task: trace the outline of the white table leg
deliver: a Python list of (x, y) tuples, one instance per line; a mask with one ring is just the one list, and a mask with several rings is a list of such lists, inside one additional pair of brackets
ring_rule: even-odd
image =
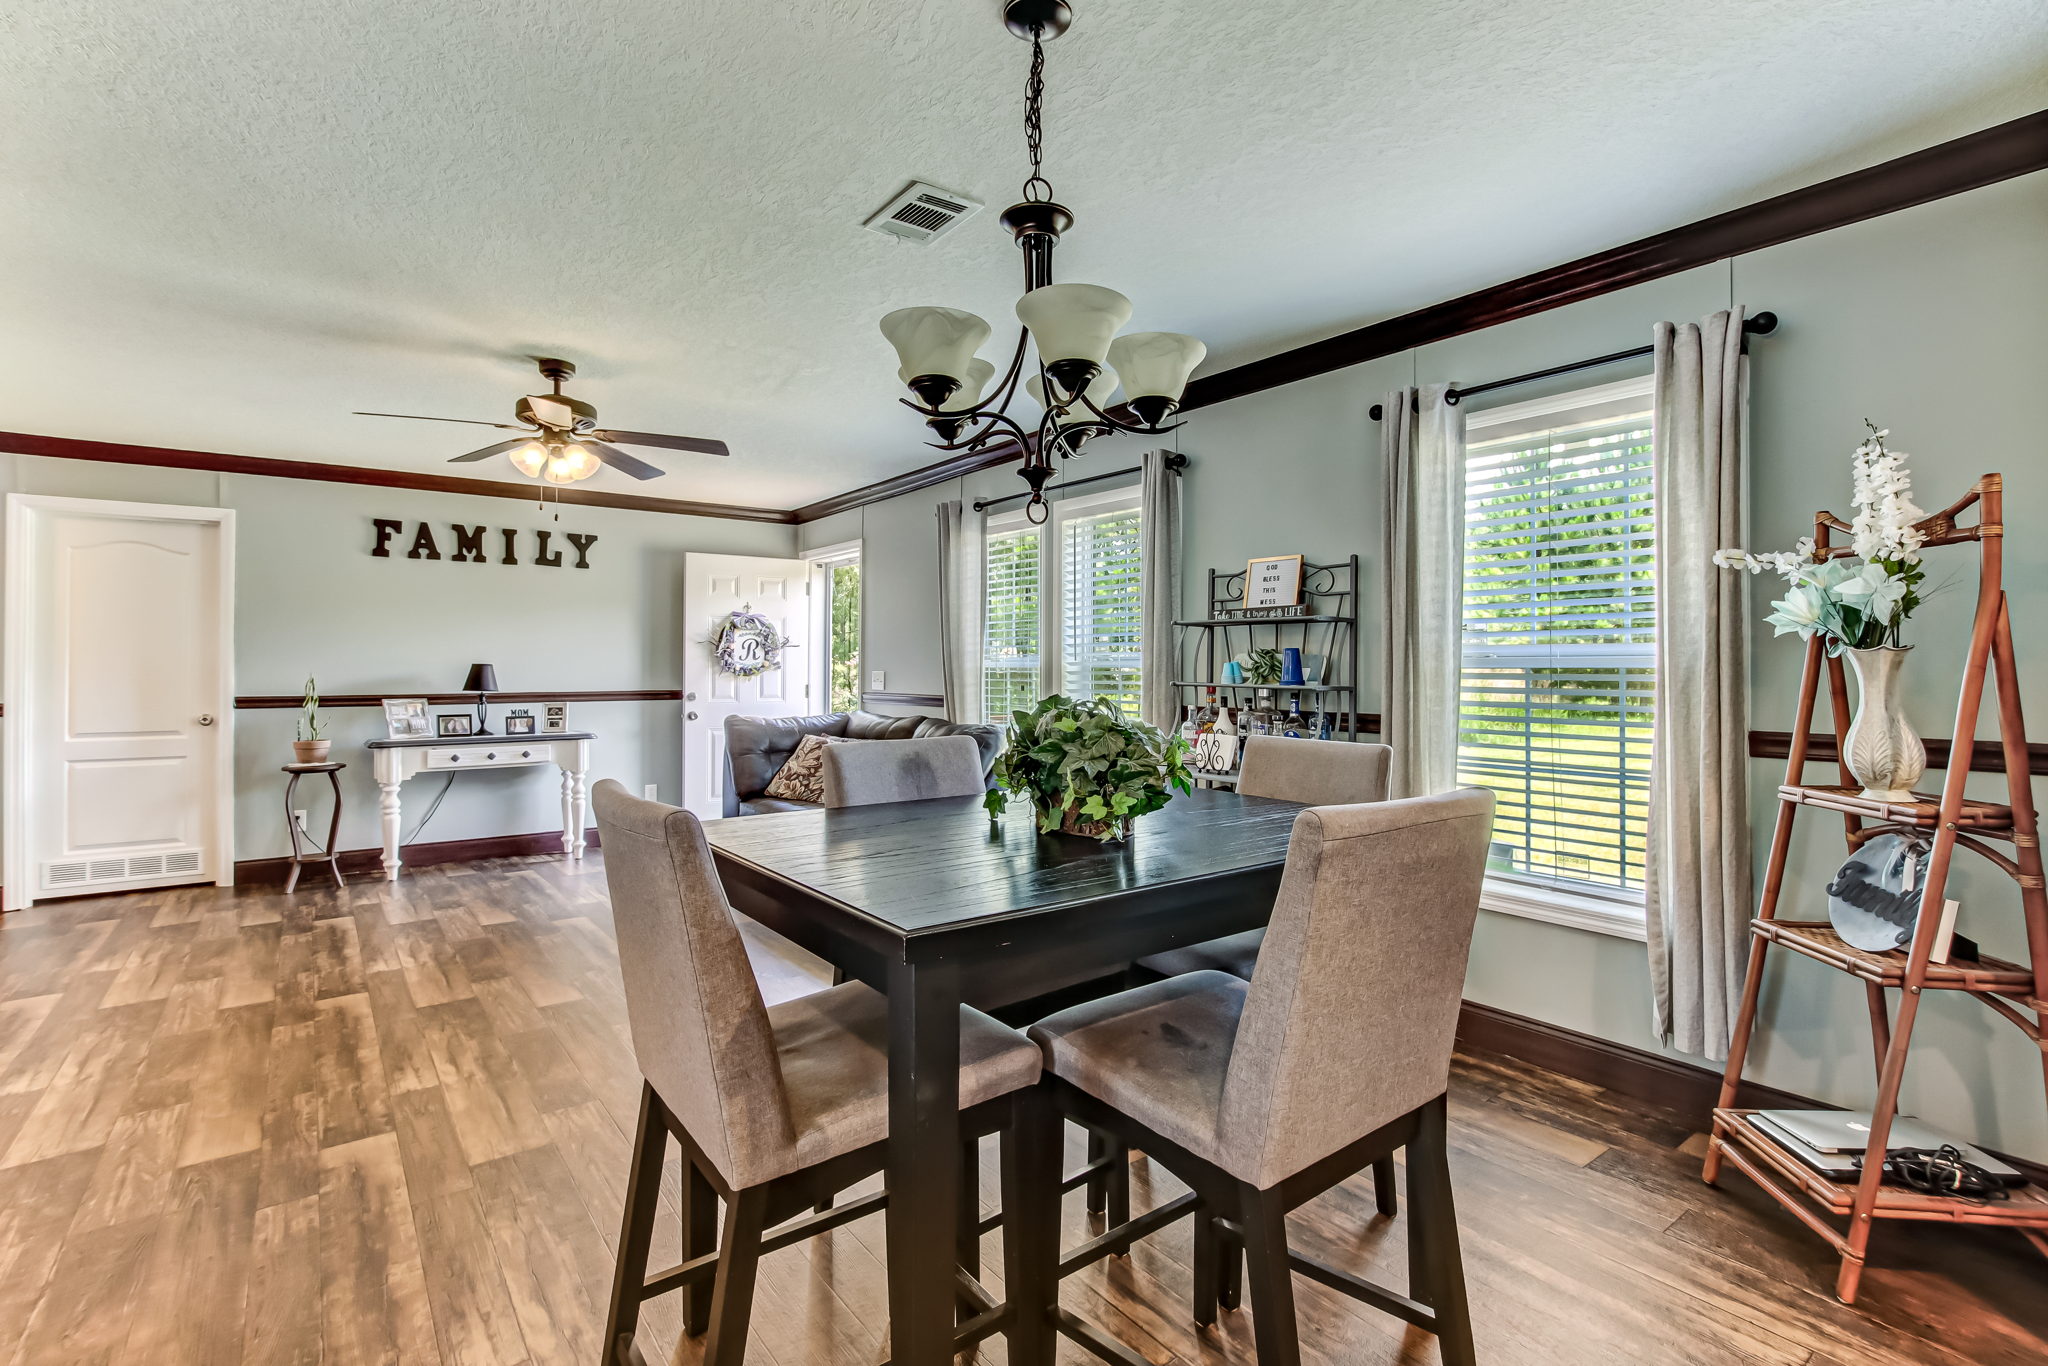
[(561, 771), (562, 831), (562, 851), (572, 858), (581, 855), (577, 847), (575, 781), (572, 770), (565, 765)]
[(585, 770), (578, 768), (570, 772), (571, 780), (569, 826), (572, 837), (569, 850), (572, 858), (581, 859), (585, 854), (587, 842), (587, 775)]
[(386, 879), (392, 881), (398, 880), (400, 869), (400, 837), (401, 833), (400, 780), (380, 781), (380, 811), (383, 841), (382, 861)]

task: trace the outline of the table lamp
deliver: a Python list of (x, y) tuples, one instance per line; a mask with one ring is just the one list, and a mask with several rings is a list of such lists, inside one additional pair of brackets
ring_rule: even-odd
[(498, 686), (493, 665), (484, 663), (475, 663), (470, 666), (462, 691), (477, 693), (477, 722), (475, 735), (488, 735), (486, 706), (488, 694), (498, 691)]

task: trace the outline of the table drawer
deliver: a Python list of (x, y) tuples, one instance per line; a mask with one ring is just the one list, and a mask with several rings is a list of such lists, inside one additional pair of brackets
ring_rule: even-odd
[(437, 747), (429, 748), (425, 753), (424, 768), (434, 770), (513, 766), (549, 762), (552, 757), (550, 746), (525, 741), (511, 740), (504, 744)]

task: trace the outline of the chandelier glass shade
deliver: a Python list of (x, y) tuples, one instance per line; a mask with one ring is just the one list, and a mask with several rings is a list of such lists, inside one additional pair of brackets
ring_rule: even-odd
[[(1068, 0), (1008, 0), (1003, 10), (1007, 29), (1033, 46), (1024, 113), (1030, 168), (1023, 199), (1000, 215), (1024, 258), (1024, 292), (1015, 306), (1021, 329), (1005, 372), (976, 354), (993, 331), (985, 320), (963, 310), (937, 306), (903, 307), (883, 316), (879, 328), (898, 353), (898, 377), (913, 397), (900, 400), (923, 417), (938, 450), (1014, 454), (1032, 491), (1026, 514), (1035, 523), (1049, 515), (1042, 492), (1060, 460), (1073, 457), (1085, 441), (1110, 432), (1160, 434), (1179, 407), (1191, 374), (1207, 352), (1197, 338), (1167, 331), (1117, 335), (1132, 317), (1133, 302), (1113, 289), (1086, 283), (1054, 283), (1053, 248), (1074, 220), (1042, 174), (1043, 44), (1064, 32), (1073, 19)], [(1009, 412), (1021, 389), (1042, 408), (1034, 426), (1019, 420)], [(1120, 381), (1126, 401), (1113, 404)]]

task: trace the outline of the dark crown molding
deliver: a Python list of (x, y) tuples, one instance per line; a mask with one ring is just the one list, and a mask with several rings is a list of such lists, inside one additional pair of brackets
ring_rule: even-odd
[[(0, 431), (0, 452), (49, 457), (291, 479), (534, 501), (540, 485), (334, 464), (95, 441)], [(570, 486), (554, 489), (554, 495), (567, 505), (604, 507), (679, 515), (786, 524), (797, 521), (795, 512), (619, 493)]]
[[(2048, 111), (2042, 111), (1885, 162), (1432, 306), (1195, 379), (1189, 384), (1180, 413), (1281, 386), (1740, 255), (2048, 168)], [(1015, 458), (1014, 446), (974, 456), (961, 455), (796, 509), (801, 523), (919, 489)]]

